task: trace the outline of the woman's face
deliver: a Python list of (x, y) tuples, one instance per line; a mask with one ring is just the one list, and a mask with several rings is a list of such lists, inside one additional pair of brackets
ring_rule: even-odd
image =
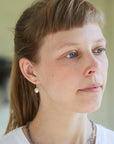
[(63, 109), (68, 110), (74, 112), (81, 113), (90, 112), (96, 110), (100, 106), (102, 97), (104, 90), (107, 77), (108, 63), (107, 57), (105, 52), (105, 48), (106, 42), (101, 31), (100, 27), (96, 24), (87, 24), (82, 27), (78, 28), (74, 28), (70, 30), (65, 31), (61, 31), (54, 34), (50, 34), (46, 36), (45, 40), (40, 52), (41, 59), (39, 64), (35, 65), (35, 69), (39, 82), (38, 86), (40, 93), (41, 98), (41, 102), (47, 104), (63, 108)]

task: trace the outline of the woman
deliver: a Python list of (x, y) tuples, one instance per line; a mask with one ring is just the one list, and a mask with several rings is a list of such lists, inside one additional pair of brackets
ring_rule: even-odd
[(6, 132), (6, 134), (0, 141), (1, 144), (45, 144), (114, 144), (114, 132), (103, 127), (89, 120), (86, 113), (95, 111), (100, 107), (103, 93), (104, 91), (107, 77), (108, 63), (107, 57), (105, 52), (106, 48), (105, 49), (106, 41), (101, 30), (103, 26), (103, 16), (101, 11), (94, 7), (91, 3), (84, 0), (40, 0), (35, 3), (24, 12), (16, 24), (15, 33), (15, 51), (12, 70), (11, 83), (10, 119)]

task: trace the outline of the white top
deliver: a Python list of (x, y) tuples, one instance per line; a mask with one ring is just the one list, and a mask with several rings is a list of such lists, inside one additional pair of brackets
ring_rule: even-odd
[[(26, 137), (25, 136), (22, 130), (22, 127), (18, 128), (8, 133), (7, 135), (3, 136), (0, 140), (0, 144), (30, 144)], [(96, 143), (94, 144), (114, 144), (114, 131), (108, 129), (103, 127), (104, 126), (102, 126), (98, 124), (96, 124), (97, 128), (96, 141)]]

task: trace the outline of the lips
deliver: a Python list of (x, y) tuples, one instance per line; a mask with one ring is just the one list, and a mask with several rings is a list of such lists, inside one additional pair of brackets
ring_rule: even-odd
[(102, 89), (102, 85), (100, 84), (92, 84), (86, 87), (87, 88), (79, 89), (79, 91), (86, 92), (100, 92)]

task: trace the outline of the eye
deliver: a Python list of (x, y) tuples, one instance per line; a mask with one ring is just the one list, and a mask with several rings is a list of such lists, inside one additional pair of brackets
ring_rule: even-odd
[(70, 53), (65, 56), (67, 58), (73, 58), (78, 56), (76, 55), (78, 55), (76, 51), (74, 51)]
[(105, 52), (105, 48), (96, 48), (98, 49), (94, 50), (94, 54), (95, 53), (101, 54), (104, 50)]

